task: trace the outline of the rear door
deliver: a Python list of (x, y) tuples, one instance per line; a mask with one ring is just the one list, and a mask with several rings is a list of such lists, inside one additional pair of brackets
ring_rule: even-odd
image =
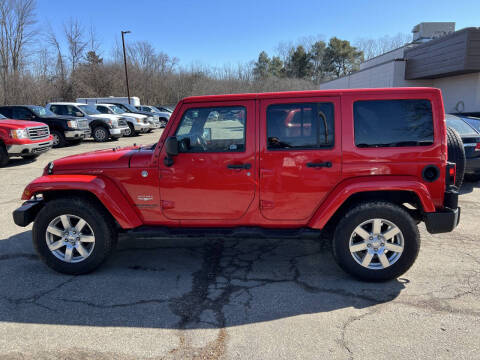
[(316, 209), (326, 196), (336, 184), (341, 174), (341, 144), (340, 97), (313, 97), (311, 98), (261, 100), (260, 110), (260, 200), (261, 212), (264, 217), (271, 220), (303, 220), (308, 221)]

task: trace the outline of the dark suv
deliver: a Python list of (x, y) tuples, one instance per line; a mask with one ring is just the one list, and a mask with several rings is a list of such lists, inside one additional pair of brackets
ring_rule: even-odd
[(44, 107), (33, 105), (12, 105), (8, 106), (0, 106), (0, 113), (10, 119), (36, 121), (48, 125), (51, 134), (53, 138), (53, 147), (61, 147), (69, 144), (75, 144), (79, 143), (84, 139), (90, 137), (91, 133), (87, 120), (79, 120), (72, 117), (59, 116)]

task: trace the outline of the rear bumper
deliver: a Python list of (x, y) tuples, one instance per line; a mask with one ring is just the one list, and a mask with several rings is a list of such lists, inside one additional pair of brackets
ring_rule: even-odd
[(461, 210), (458, 206), (458, 192), (455, 187), (453, 187), (445, 192), (444, 204), (444, 208), (440, 211), (436, 212), (425, 213), (424, 218), (425, 224), (428, 232), (432, 234), (449, 232), (453, 231), (458, 224), (460, 220), (460, 216)]
[(454, 209), (450, 209), (446, 208), (445, 210), (439, 212), (429, 213), (425, 213), (425, 224), (428, 232), (432, 234), (449, 232), (453, 231), (458, 224), (460, 220), (460, 208)]
[(7, 151), (10, 156), (17, 156), (33, 154), (39, 154), (47, 151), (53, 146), (53, 141), (46, 141), (44, 142), (40, 142), (25, 144), (17, 144), (7, 145)]
[(41, 208), (43, 207), (44, 203), (42, 200), (28, 200), (22, 204), (22, 206), (17, 209), (13, 211), (13, 219), (16, 225), (23, 227), (28, 225), (35, 220), (36, 217)]

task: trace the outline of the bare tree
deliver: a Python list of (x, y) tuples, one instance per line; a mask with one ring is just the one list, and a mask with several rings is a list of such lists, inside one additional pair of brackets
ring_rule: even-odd
[(367, 60), (403, 46), (411, 42), (412, 38), (410, 34), (399, 33), (393, 36), (386, 35), (382, 37), (374, 39), (364, 38), (360, 38), (355, 41), (355, 46), (360, 50), (364, 52), (364, 56), (366, 60)]
[(18, 96), (21, 71), (29, 54), (27, 48), (37, 33), (35, 27), (35, 0), (0, 0), (0, 55), (2, 71), (3, 98), (5, 103), (15, 99)]
[(64, 32), (68, 47), (69, 52), (68, 57), (70, 61), (71, 71), (74, 72), (85, 53), (88, 43), (84, 38), (84, 30), (83, 28), (77, 19), (70, 19), (68, 23), (64, 24)]

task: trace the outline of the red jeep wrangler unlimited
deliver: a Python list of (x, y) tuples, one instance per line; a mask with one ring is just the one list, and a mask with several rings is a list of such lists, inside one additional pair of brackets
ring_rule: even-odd
[(455, 185), (455, 164), (447, 162), (447, 134), (440, 90), (429, 88), (392, 88), (386, 89), (317, 91), (189, 97), (178, 104), (158, 144), (97, 151), (56, 160), (46, 167), (43, 175), (28, 184), (21, 198), (28, 201), (13, 213), (16, 225), (25, 226), (34, 220), (33, 241), (40, 257), (48, 266), (63, 273), (76, 274), (86, 273), (98, 267), (113, 250), (119, 231), (145, 235), (220, 234), (224, 236), (317, 236), (322, 229), (333, 229), (333, 255), (343, 269), (360, 279), (378, 281), (398, 277), (412, 265), (419, 251), (420, 241), (417, 223), (423, 221), (430, 233), (450, 232), (459, 222), (458, 193)]

